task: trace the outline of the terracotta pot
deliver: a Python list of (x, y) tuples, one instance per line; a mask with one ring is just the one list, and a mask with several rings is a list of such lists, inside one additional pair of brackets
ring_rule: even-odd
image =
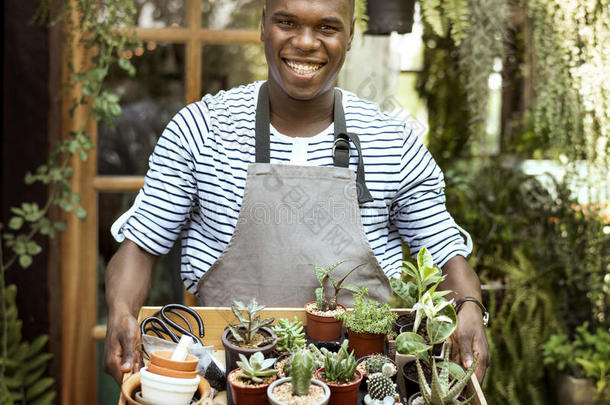
[(320, 368), (314, 374), (315, 378), (320, 380), (326, 383), (330, 389), (331, 395), (329, 405), (352, 405), (357, 404), (359, 393), (359, 386), (362, 380), (362, 375), (359, 371), (355, 371), (358, 377), (358, 379), (350, 384), (340, 385), (329, 383), (321, 376), (325, 368)]
[[(325, 395), (323, 399), (318, 402), (312, 402), (308, 405), (328, 405), (331, 393), (331, 392), (327, 384), (321, 381), (316, 379), (312, 379), (310, 384), (320, 386), (324, 389)], [(276, 400), (273, 395), (273, 389), (277, 386), (291, 381), (290, 377), (282, 378), (273, 382), (268, 388), (267, 391), (269, 402), (272, 405), (282, 405), (282, 403)]]
[[(141, 389), (141, 376), (139, 372), (132, 375), (126, 380), (123, 383), (121, 387), (121, 393), (127, 404), (132, 405), (144, 405), (144, 403), (136, 400), (136, 394), (139, 394)], [(211, 387), (205, 378), (201, 377), (199, 385), (197, 389), (197, 393), (200, 399), (193, 405), (202, 405), (204, 400), (209, 396)]]
[(147, 368), (149, 372), (159, 375), (171, 377), (176, 378), (190, 379), (195, 378), (198, 374), (198, 370), (188, 371), (181, 371), (163, 367), (161, 367), (149, 361)]
[[(230, 385), (231, 397), (234, 405), (268, 405), (267, 389), (270, 384), (267, 384), (255, 387), (244, 387), (233, 384), (230, 377), (240, 369), (235, 369), (228, 374), (227, 379)], [(275, 380), (277, 376), (273, 375), (273, 380)]]
[[(320, 341), (330, 341), (337, 340), (341, 337), (342, 321), (334, 319), (334, 316), (322, 316), (311, 313), (307, 310), (305, 311), (307, 320), (306, 329), (307, 335), (310, 339)], [(310, 304), (315, 303), (315, 300), (305, 305), (305, 309)], [(337, 306), (346, 310), (345, 306), (338, 304)]]
[(354, 350), (354, 355), (358, 358), (374, 354), (383, 354), (386, 334), (382, 334), (360, 333), (354, 332), (348, 329), (349, 351)]
[(222, 342), (224, 346), (227, 358), (227, 363), (228, 365), (227, 372), (238, 368), (236, 363), (239, 359), (239, 353), (241, 353), (248, 358), (253, 354), (259, 351), (267, 358), (271, 357), (277, 343), (277, 337), (271, 329), (272, 328), (264, 327), (259, 330), (263, 334), (274, 339), (273, 342), (265, 346), (257, 348), (244, 348), (236, 345), (231, 342), (228, 337), (230, 332), (228, 328), (225, 329), (221, 337)]
[(155, 365), (161, 367), (178, 371), (192, 371), (196, 370), (199, 360), (195, 355), (188, 354), (184, 361), (175, 361), (170, 359), (174, 351), (168, 350), (154, 350), (151, 354), (150, 359), (150, 363)]

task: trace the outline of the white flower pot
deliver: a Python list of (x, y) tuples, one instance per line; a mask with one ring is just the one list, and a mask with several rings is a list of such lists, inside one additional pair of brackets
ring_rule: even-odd
[(199, 375), (191, 379), (187, 379), (168, 377), (155, 374), (150, 372), (145, 367), (140, 370), (141, 380), (141, 386), (142, 398), (151, 404), (160, 405), (187, 405), (191, 404), (193, 396), (198, 387), (200, 380)]

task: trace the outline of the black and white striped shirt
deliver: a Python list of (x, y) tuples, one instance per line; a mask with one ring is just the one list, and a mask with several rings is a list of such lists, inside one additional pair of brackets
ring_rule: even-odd
[[(237, 222), (243, 197), (248, 165), (255, 162), (255, 113), (260, 82), (205, 96), (201, 101), (185, 106), (167, 125), (150, 158), (144, 186), (132, 207), (115, 222), (111, 231), (118, 242), (128, 238), (150, 253), (158, 255), (167, 253), (178, 238), (182, 235), (182, 278), (188, 291), (196, 293), (197, 282), (215, 261), (228, 244)], [(399, 276), (402, 262), (401, 238), (409, 245), (414, 256), (425, 245), (441, 267), (454, 255), (468, 256), (471, 252), (470, 237), (456, 225), (445, 206), (443, 174), (419, 138), (408, 129), (404, 121), (382, 113), (376, 105), (343, 90), (343, 101), (348, 131), (358, 134), (361, 142), (367, 185), (375, 201), (361, 205), (361, 215), (365, 233), (379, 263), (388, 277)], [(280, 134), (271, 127), (270, 163), (332, 166), (333, 125), (312, 138), (293, 138)], [(352, 146), (350, 165), (356, 174), (357, 152)]]

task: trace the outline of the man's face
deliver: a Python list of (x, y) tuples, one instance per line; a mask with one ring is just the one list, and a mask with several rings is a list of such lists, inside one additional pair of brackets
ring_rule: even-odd
[(333, 88), (336, 77), (344, 62), (346, 53), (350, 46), (353, 35), (353, 12), (350, 0), (267, 0), (263, 15), (261, 38), (264, 43), (266, 57), (269, 69), (269, 80), (275, 83), (290, 97), (300, 100), (311, 100)]

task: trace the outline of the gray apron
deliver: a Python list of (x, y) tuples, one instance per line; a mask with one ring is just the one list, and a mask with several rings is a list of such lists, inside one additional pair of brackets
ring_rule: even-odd
[[(360, 214), (359, 204), (373, 200), (364, 182), (364, 168), (361, 155), (359, 159), (356, 181), (349, 166), (350, 139), (362, 155), (357, 135), (347, 133), (340, 92), (336, 90), (334, 110), (335, 141), (333, 147), (334, 167), (325, 167), (270, 164), (269, 133), (269, 103), (268, 88), (266, 83), (260, 87), (256, 117), (256, 162), (248, 167), (245, 191), (235, 231), (227, 247), (198, 283), (198, 302), (204, 306), (229, 306), (233, 300), (249, 301), (254, 296), (259, 303), (269, 306), (300, 307), (315, 299), (315, 288), (319, 286), (314, 270), (314, 263), (326, 267), (342, 259), (350, 259), (332, 271), (336, 280), (358, 264), (365, 264), (350, 275), (345, 282), (367, 288), (372, 298), (386, 303), (391, 293), (389, 282), (376, 259), (363, 230)], [(343, 291), (338, 298), (341, 303), (351, 306), (353, 299), (351, 292)], [(329, 295), (334, 289), (328, 284)]]

